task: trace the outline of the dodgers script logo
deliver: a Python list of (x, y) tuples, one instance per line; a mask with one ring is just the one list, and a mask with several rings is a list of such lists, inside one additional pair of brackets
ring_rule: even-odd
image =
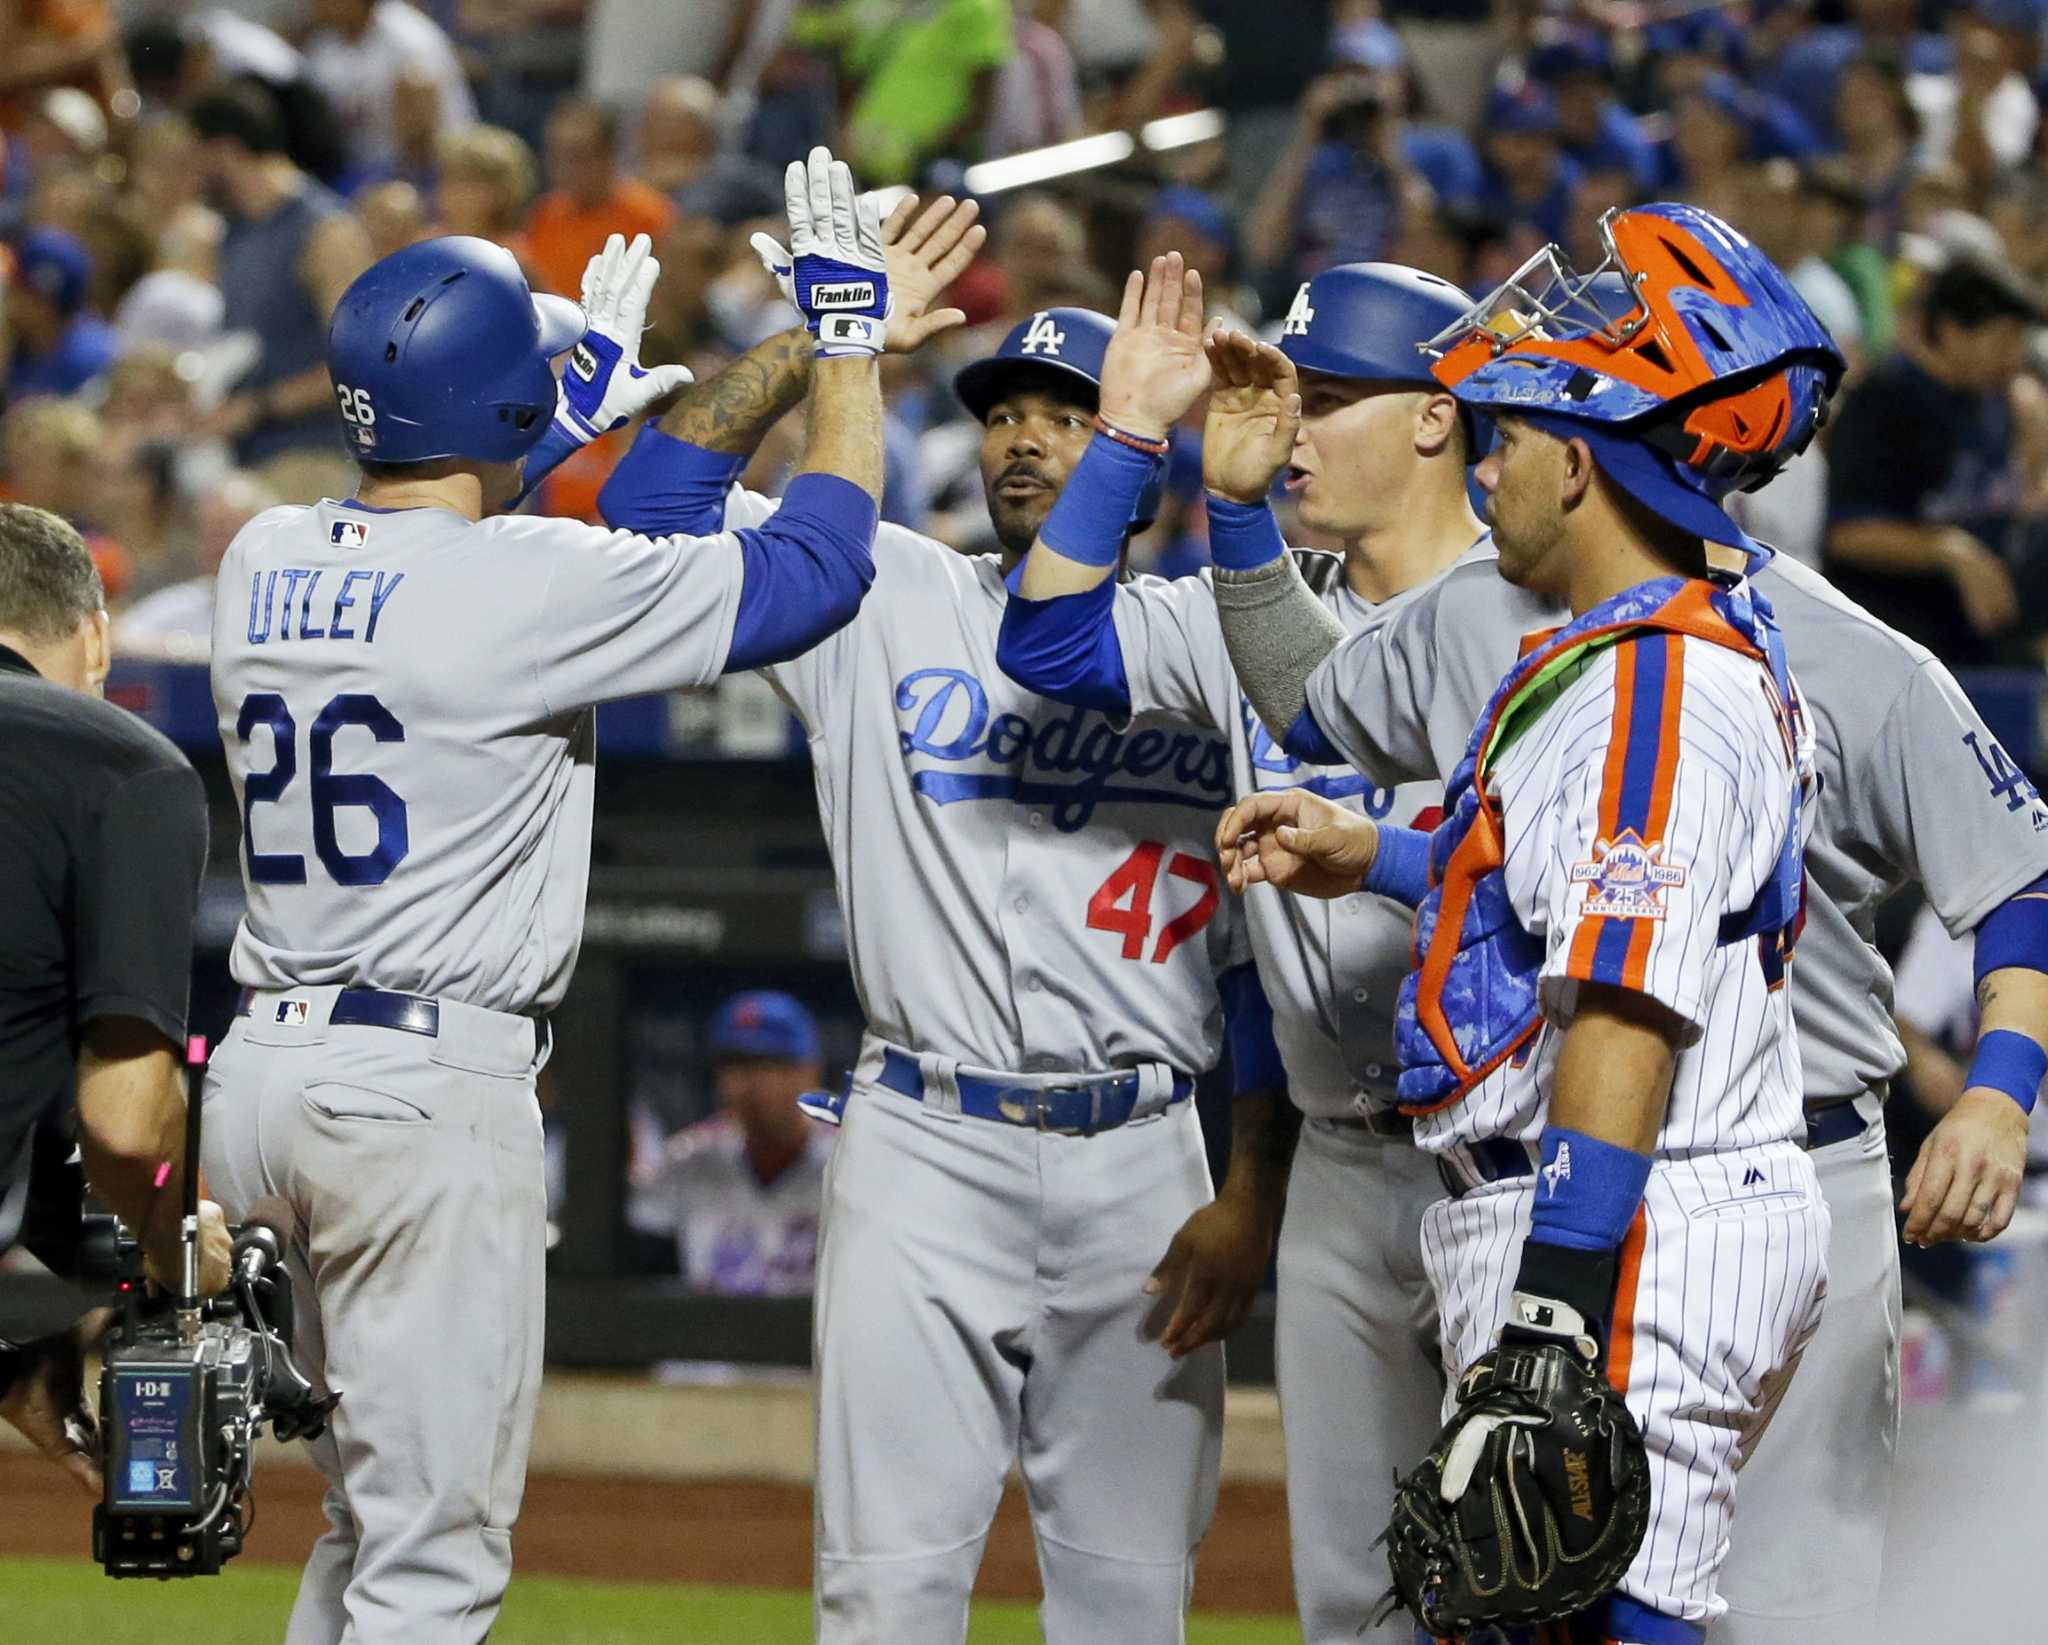
[(1042, 311), (1034, 315), (1020, 348), (1020, 354), (1058, 356), (1066, 340), (1064, 332), (1058, 328), (1049, 313)]
[(1662, 890), (1686, 884), (1687, 869), (1662, 862), (1663, 844), (1647, 845), (1633, 829), (1624, 831), (1613, 841), (1596, 840), (1594, 858), (1572, 865), (1570, 881), (1592, 885), (1583, 910), (1587, 916), (1656, 920), (1665, 918), (1665, 909), (1660, 899)]
[(1015, 712), (992, 713), (985, 687), (975, 675), (952, 667), (912, 671), (898, 682), (894, 700), (908, 727), (899, 731), (899, 745), (907, 763), (921, 757), (948, 767), (987, 765), (995, 770), (912, 768), (913, 790), (940, 805), (988, 799), (1049, 806), (1055, 826), (1066, 833), (1081, 830), (1102, 804), (1166, 804), (1217, 810), (1232, 797), (1228, 751), (1222, 742), (1192, 733), (1146, 728), (1124, 734), (1093, 710), (1066, 709), (1036, 723)]

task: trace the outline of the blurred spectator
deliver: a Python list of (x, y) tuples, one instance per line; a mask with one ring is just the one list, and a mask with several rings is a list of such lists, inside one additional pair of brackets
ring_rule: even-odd
[(706, 217), (728, 224), (754, 217), (779, 213), (783, 206), (781, 175), (738, 152), (724, 149), (719, 124), (720, 97), (709, 81), (695, 76), (668, 76), (656, 82), (643, 102), (636, 131), (636, 175), (650, 187), (669, 197), (683, 214)]
[(1091, 262), (1086, 227), (1073, 210), (1048, 194), (1024, 194), (1004, 207), (992, 230), (991, 262), (1003, 279), (1004, 324), (1056, 304), (1054, 297), (1077, 268), (1086, 268)]
[(680, 216), (654, 245), (663, 270), (650, 301), (647, 332), (642, 343), (642, 361), (690, 363), (717, 338), (708, 298), (713, 283), (723, 268), (730, 245), (726, 232), (705, 217)]
[(1164, 188), (1155, 195), (1140, 226), (1133, 255), (1133, 265), (1143, 269), (1156, 256), (1179, 250), (1189, 268), (1201, 276), (1210, 316), (1224, 318), (1233, 300), (1231, 281), (1236, 232), (1226, 211), (1211, 195), (1184, 184)]
[[(602, 8), (587, 0), (436, 0), (435, 13), (450, 25), (476, 91), (480, 119), (517, 133), (523, 141), (537, 142), (552, 104), (574, 94), (582, 76), (587, 14)], [(670, 12), (694, 22), (704, 9), (704, 0), (694, 0), (688, 7), (649, 5), (642, 2), (635, 8), (644, 13)]]
[(279, 499), (257, 476), (233, 471), (197, 498), (193, 560), (198, 574), (162, 588), (135, 603), (116, 624), (116, 642), (126, 654), (166, 656), (183, 660), (205, 661), (209, 657), (216, 573), (233, 539), (252, 518), (279, 503)]
[(9, 401), (40, 395), (70, 395), (93, 383), (107, 371), (115, 355), (115, 333), (105, 321), (85, 308), (92, 272), (91, 258), (79, 240), (56, 229), (39, 229), (28, 235), (16, 253), (16, 277), (8, 296), (8, 316), (13, 348), (5, 385)]
[(617, 119), (608, 109), (584, 101), (560, 104), (546, 126), (546, 163), (552, 187), (532, 205), (528, 221), (528, 252), (546, 288), (573, 298), (579, 295), (583, 270), (590, 257), (602, 249), (609, 234), (659, 236), (675, 217), (675, 206), (645, 182), (620, 174)]
[(1799, 171), (1799, 188), (1802, 208), (1812, 219), (1812, 234), (1829, 266), (1841, 277), (1856, 302), (1866, 358), (1879, 358), (1890, 351), (1895, 318), (1890, 265), (1882, 252), (1863, 235), (1870, 214), (1871, 198), (1846, 162), (1835, 156), (1806, 163)]
[(475, 126), (442, 140), (439, 152), (439, 176), (435, 200), (439, 232), (488, 238), (523, 253), (525, 243), (524, 222), (536, 185), (533, 154), (515, 133), (490, 126)]
[(174, 268), (210, 281), (224, 227), (223, 219), (201, 198), (204, 184), (197, 136), (183, 115), (163, 112), (146, 119), (132, 137), (126, 206), (128, 216), (153, 244), (155, 268)]
[(12, 407), (0, 421), (0, 500), (27, 503), (60, 515), (82, 532), (102, 578), (110, 610), (117, 609), (133, 588), (134, 564), (126, 549), (100, 530), (95, 503), (99, 466), (104, 459), (105, 431), (99, 417), (76, 399), (42, 396)]
[(115, 24), (106, 0), (15, 0), (0, 11), (0, 127), (13, 128), (18, 117), (18, 97), (52, 86), (73, 86), (89, 91), (104, 107), (128, 82)]
[(400, 81), (421, 76), (437, 91), (438, 132), (456, 131), (476, 121), (473, 97), (447, 36), (432, 19), (401, 0), (311, 0), (313, 30), (306, 47), (310, 78), (322, 91), (340, 119), (353, 172), (362, 178), (388, 175), (399, 159), (399, 125), (395, 107)]
[(2040, 119), (2035, 94), (2021, 68), (2032, 66), (2043, 24), (2041, 10), (2023, 0), (1969, 0), (1951, 19), (1952, 66), (1939, 73), (1916, 73), (1908, 80), (1908, 93), (1921, 119), (1923, 159), (1952, 160), (1981, 188), (1999, 173), (2022, 162), (2031, 153)]
[(1033, 0), (1013, 0), (1015, 49), (999, 69), (992, 95), (992, 110), (979, 147), (988, 156), (1008, 155), (1069, 140), (1080, 134), (1082, 115), (1078, 74), (1073, 54), (1057, 30), (1032, 15)]
[(737, 995), (722, 1005), (709, 1030), (708, 1045), (720, 1114), (671, 1137), (661, 1162), (633, 1192), (628, 1217), (636, 1231), (675, 1238), (679, 1270), (695, 1290), (728, 1295), (804, 1295), (812, 1291), (824, 1178), (834, 1132), (806, 1117), (797, 1099), (820, 1084), (824, 1073), (816, 1023), (801, 1003), (786, 993), (759, 991)]
[(799, 7), (790, 37), (807, 48), (832, 52), (839, 66), (847, 104), (842, 141), (855, 169), (870, 186), (914, 181), (924, 161), (939, 156), (967, 156), (989, 124), (998, 71), (1016, 49), (1011, 0), (929, 0), (917, 7), (878, 5), (871, 0), (833, 0)]
[(355, 201), (355, 211), (365, 230), (373, 258), (381, 258), (428, 237), (433, 231), (420, 191), (409, 181), (395, 179), (372, 185), (361, 192)]
[(2010, 269), (1975, 259), (1959, 259), (1934, 277), (1900, 329), (1897, 352), (1871, 369), (1841, 402), (1831, 431), (1826, 568), (1843, 591), (1956, 667), (1992, 661), (1995, 638), (2012, 627), (2019, 614), (2018, 593), (2005, 555), (2023, 480), (2015, 471), (2009, 392), (2023, 363), (2026, 327), (2045, 318), (2039, 300)]
[(1562, 152), (1557, 107), (1546, 89), (1531, 82), (1515, 93), (1500, 87), (1489, 97), (1482, 130), (1481, 150), (1485, 173), (1480, 199), (1487, 210), (1509, 222), (1529, 225), (1545, 240), (1561, 242), (1567, 237), (1573, 199), (1581, 175), (1578, 166)]
[(1864, 343), (1861, 310), (1847, 280), (1827, 262), (1823, 252), (1831, 248), (1833, 226), (1824, 213), (1811, 210), (1798, 166), (1782, 157), (1755, 169), (1748, 181), (1743, 207), (1736, 220), (1785, 274), (1848, 358), (1852, 372), (1862, 363)]
[(1839, 89), (1832, 105), (1842, 162), (1867, 194), (1880, 218), (1879, 231), (1886, 239), (1895, 228), (1898, 202), (1908, 180), (1920, 141), (1920, 117), (1907, 93), (1904, 73), (1897, 59), (1875, 52), (1847, 63), (1839, 78)]
[(9, 155), (10, 165), (18, 159), (24, 178), (40, 178), (68, 166), (91, 166), (107, 151), (109, 135), (106, 116), (92, 96), (74, 87), (59, 87), (42, 94), (10, 137), (16, 148)]
[(1657, 184), (1659, 168), (1658, 150), (1614, 93), (1611, 51), (1604, 36), (1590, 29), (1572, 29), (1537, 49), (1529, 58), (1528, 75), (1550, 88), (1557, 113), (1560, 147), (1584, 171), (1623, 172), (1638, 197), (1647, 197)]
[[(1333, 5), (1330, 0), (1290, 0), (1283, 14), (1270, 0), (1189, 0), (1189, 8), (1203, 27), (1189, 43), (1198, 55), (1205, 98), (1225, 114), (1228, 182), (1245, 223), (1247, 244), (1267, 263), (1283, 263), (1286, 254), (1252, 232), (1250, 215), (1269, 187), (1278, 186), (1284, 156), (1293, 157), (1300, 138), (1299, 107), (1303, 97), (1303, 74), (1332, 61)], [(1385, 53), (1387, 31), (1372, 31), (1367, 52)]]
[(286, 499), (306, 503), (325, 495), (347, 495), (354, 467), (341, 448), (324, 356), (327, 323), (343, 291), (371, 260), (367, 235), (339, 198), (300, 171), (283, 152), (283, 127), (274, 98), (260, 82), (244, 79), (214, 87), (190, 110), (208, 180), (228, 205), (229, 223), (219, 257), (219, 280), (226, 328), (253, 334), (259, 350), (255, 364), (216, 413), (211, 431), (233, 442), (239, 465), (259, 469)]
[(1384, 259), (1408, 211), (1427, 211), (1437, 200), (1470, 199), (1481, 190), (1479, 161), (1463, 137), (1409, 128), (1398, 104), (1401, 83), (1390, 59), (1379, 72), (1354, 64), (1318, 76), (1302, 95), (1293, 135), (1244, 219), (1244, 246), (1285, 288), (1334, 264)]
[(1775, 62), (1762, 68), (1756, 77), (1759, 86), (1796, 108), (1815, 111), (1835, 110), (1839, 84), (1849, 63), (1869, 52), (1885, 53), (1908, 73), (1939, 76), (1950, 69), (1953, 55), (1942, 36), (1921, 30), (1921, 0), (1846, 0), (1850, 23), (1806, 29), (1794, 36)]
[(194, 419), (192, 377), (180, 349), (161, 343), (142, 343), (124, 350), (107, 375), (100, 415), (111, 435), (119, 442), (175, 444), (189, 437)]

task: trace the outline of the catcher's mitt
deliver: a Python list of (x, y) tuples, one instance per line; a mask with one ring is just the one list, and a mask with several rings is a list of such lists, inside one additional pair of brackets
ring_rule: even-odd
[(1485, 1625), (1513, 1628), (1566, 1618), (1608, 1595), (1625, 1572), (1645, 1536), (1649, 1505), (1649, 1462), (1638, 1425), (1589, 1354), (1564, 1339), (1530, 1340), (1511, 1331), (1501, 1345), (1471, 1365), (1459, 1382), (1458, 1409), (1420, 1465), (1397, 1483), (1394, 1515), (1383, 1537), (1394, 1583), (1375, 1621), (1404, 1606), (1432, 1636), (1461, 1637)]

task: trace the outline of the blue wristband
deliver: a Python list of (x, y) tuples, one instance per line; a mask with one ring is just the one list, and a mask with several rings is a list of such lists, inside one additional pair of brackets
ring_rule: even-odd
[(1531, 1237), (1547, 1243), (1587, 1251), (1615, 1250), (1621, 1245), (1642, 1202), (1651, 1164), (1649, 1157), (1579, 1132), (1551, 1125), (1543, 1131)]
[(1980, 1036), (1966, 1078), (1966, 1088), (1984, 1087), (1997, 1090), (2011, 1097), (2025, 1114), (2032, 1112), (2043, 1077), (2048, 1075), (2048, 1051), (2028, 1036), (2012, 1030), (1994, 1029)]
[(1251, 571), (1271, 563), (1285, 554), (1285, 543), (1273, 512), (1267, 503), (1243, 504), (1207, 492), (1205, 496), (1209, 525), (1211, 557), (1217, 567), (1235, 571)]
[(1363, 890), (1395, 899), (1412, 908), (1418, 906), (1428, 894), (1431, 845), (1431, 836), (1421, 830), (1380, 824), (1375, 858), (1363, 879)]
[(1050, 549), (1077, 563), (1097, 567), (1116, 566), (1140, 498), (1160, 466), (1160, 459), (1099, 433), (1092, 438), (1040, 529), (1040, 538)]

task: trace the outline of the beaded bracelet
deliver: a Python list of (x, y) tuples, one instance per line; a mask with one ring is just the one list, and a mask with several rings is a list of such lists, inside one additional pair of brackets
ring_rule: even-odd
[(1170, 450), (1170, 441), (1164, 438), (1153, 440), (1132, 434), (1111, 425), (1098, 412), (1093, 419), (1093, 427), (1095, 431), (1121, 444), (1154, 457), (1164, 457)]

